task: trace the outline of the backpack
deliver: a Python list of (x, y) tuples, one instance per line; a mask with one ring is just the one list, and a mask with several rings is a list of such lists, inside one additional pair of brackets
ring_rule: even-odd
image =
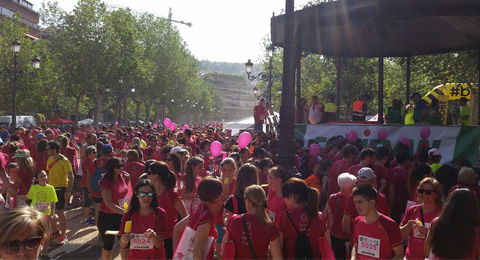
[(95, 165), (95, 171), (92, 177), (91, 182), (91, 187), (92, 191), (99, 192), (100, 190), (100, 182), (103, 177), (104, 173), (105, 175), (105, 170), (102, 166), (101, 168), (97, 167), (97, 162), (96, 159), (94, 163)]
[(300, 233), (296, 227), (288, 212), (286, 210), (286, 214), (290, 220), (297, 234), (297, 235), (295, 243), (295, 259), (314, 259), (313, 253), (311, 249), (309, 240), (307, 234), (308, 231), (313, 218), (311, 218), (306, 228), (304, 233)]

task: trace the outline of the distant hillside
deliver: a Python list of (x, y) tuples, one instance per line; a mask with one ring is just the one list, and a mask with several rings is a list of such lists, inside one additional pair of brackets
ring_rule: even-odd
[[(201, 70), (208, 71), (216, 72), (219, 73), (237, 75), (242, 75), (242, 76), (246, 75), (246, 70), (245, 65), (244, 63), (240, 63), (218, 62), (214, 62), (206, 60), (199, 61), (200, 65), (201, 63)], [(260, 64), (255, 64), (253, 68), (253, 73), (255, 74), (259, 72), (261, 68)]]

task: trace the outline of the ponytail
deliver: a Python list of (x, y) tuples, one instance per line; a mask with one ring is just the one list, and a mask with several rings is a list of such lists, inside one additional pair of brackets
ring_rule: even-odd
[(318, 216), (319, 194), (318, 190), (314, 188), (308, 186), (305, 181), (297, 178), (291, 178), (282, 185), (282, 197), (287, 198), (293, 196), (296, 204), (300, 205), (304, 205), (304, 209), (309, 216), (314, 217)]
[(162, 180), (162, 181), (167, 188), (173, 189), (176, 185), (177, 181), (177, 177), (175, 175), (172, 171), (169, 171), (168, 175), (167, 175), (165, 180)]
[(245, 189), (245, 196), (252, 206), (253, 207), (257, 208), (256, 213), (257, 217), (262, 224), (268, 227), (275, 225), (273, 223), (266, 213), (264, 206), (266, 201), (266, 197), (265, 192), (261, 186), (257, 185), (251, 185)]
[(159, 179), (163, 185), (168, 188), (174, 188), (176, 185), (177, 180), (175, 174), (171, 172), (167, 164), (161, 161), (155, 161), (149, 165), (148, 170), (149, 171), (153, 174), (158, 175)]

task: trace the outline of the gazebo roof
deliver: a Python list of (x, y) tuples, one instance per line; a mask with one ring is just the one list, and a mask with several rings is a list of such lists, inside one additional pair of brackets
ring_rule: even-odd
[[(295, 12), (295, 21), (296, 33), (300, 32), (300, 39), (302, 51), (328, 56), (343, 57), (378, 57), (383, 48), (383, 57), (400, 57), (442, 53), (480, 48), (480, 0), (340, 0), (320, 4), (300, 10)], [(271, 31), (272, 43), (276, 46), (283, 47), (284, 41), (285, 14), (271, 18)], [(381, 30), (383, 23), (383, 41)]]

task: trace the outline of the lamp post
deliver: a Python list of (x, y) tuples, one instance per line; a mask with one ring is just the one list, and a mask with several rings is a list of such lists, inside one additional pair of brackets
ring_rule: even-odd
[(17, 86), (17, 82), (18, 78), (22, 77), (28, 74), (29, 75), (35, 76), (37, 72), (40, 67), (40, 59), (36, 55), (32, 60), (32, 66), (35, 71), (34, 72), (26, 70), (25, 68), (22, 68), (18, 62), (18, 54), (21, 48), (21, 44), (19, 40), (15, 39), (12, 43), (12, 50), (14, 55), (13, 58), (13, 62), (11, 66), (2, 71), (2, 73), (6, 73), (8, 76), (12, 77), (12, 115), (11, 128), (13, 131), (16, 127), (16, 123), (17, 123), (16, 119), (17, 113), (16, 106), (17, 90), (18, 92)]

